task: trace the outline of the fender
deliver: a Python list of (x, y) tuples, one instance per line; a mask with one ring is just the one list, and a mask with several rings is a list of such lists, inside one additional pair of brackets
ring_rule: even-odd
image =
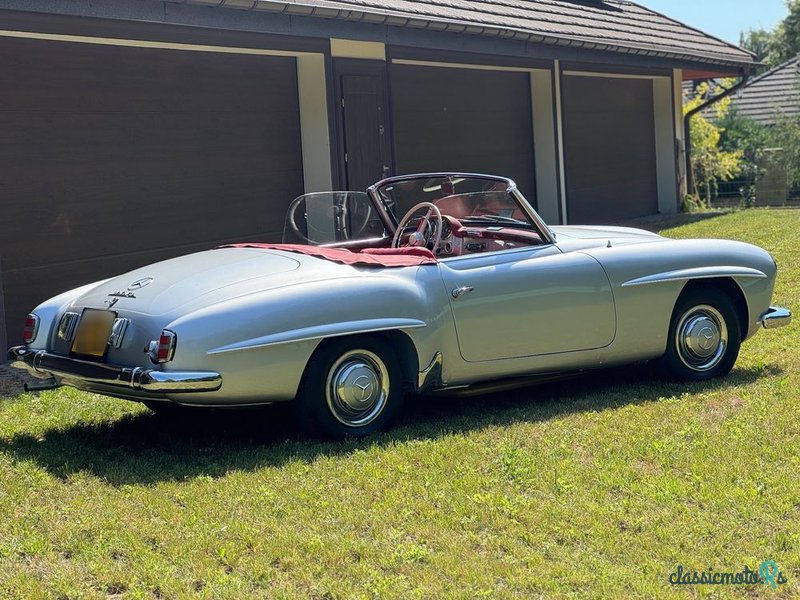
[(279, 332), (275, 334), (257, 337), (212, 349), (206, 353), (212, 355), (253, 349), (276, 345), (307, 341), (337, 336), (361, 334), (388, 330), (421, 328), (428, 326), (424, 321), (406, 318), (384, 318), (341, 322)]
[(28, 345), (28, 349), (46, 350), (51, 338), (54, 334), (54, 329), (58, 327), (57, 318), (73, 301), (79, 298), (84, 294), (112, 279), (112, 278), (92, 283), (65, 292), (47, 300), (36, 307), (32, 312), (40, 318), (39, 330), (36, 338), (32, 343)]

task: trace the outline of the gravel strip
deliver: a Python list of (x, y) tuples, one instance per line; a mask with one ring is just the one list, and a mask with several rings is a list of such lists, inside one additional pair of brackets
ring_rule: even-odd
[(24, 392), (23, 386), (25, 382), (33, 379), (23, 371), (13, 368), (8, 363), (0, 364), (0, 399), (13, 398)]

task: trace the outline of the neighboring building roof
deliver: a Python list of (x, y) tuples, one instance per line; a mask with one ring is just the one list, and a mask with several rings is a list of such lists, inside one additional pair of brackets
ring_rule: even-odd
[(793, 116), (800, 114), (800, 57), (796, 57), (750, 81), (732, 100), (732, 106), (736, 111), (738, 115), (749, 118), (764, 124), (774, 124), (778, 115)]
[(701, 63), (737, 67), (752, 65), (753, 57), (749, 52), (634, 3), (624, 0), (291, 0), (169, 0), (171, 1), (245, 9), (258, 9), (294, 15), (301, 15), (447, 31), (462, 32), (494, 37), (526, 40), (545, 44), (575, 46), (631, 54), (654, 56)]

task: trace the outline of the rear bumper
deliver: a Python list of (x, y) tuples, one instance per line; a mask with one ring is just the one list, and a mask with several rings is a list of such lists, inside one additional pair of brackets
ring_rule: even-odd
[(35, 388), (57, 387), (64, 384), (86, 389), (99, 385), (151, 394), (208, 392), (220, 389), (222, 382), (221, 374), (215, 372), (199, 371), (168, 372), (138, 367), (127, 367), (91, 362), (28, 349), (24, 346), (10, 348), (8, 355), (13, 367), (24, 369), (39, 378), (50, 378), (51, 385), (39, 384)]
[(789, 325), (792, 319), (792, 315), (791, 310), (781, 307), (771, 306), (761, 317), (759, 321), (765, 329), (770, 329), (782, 327)]

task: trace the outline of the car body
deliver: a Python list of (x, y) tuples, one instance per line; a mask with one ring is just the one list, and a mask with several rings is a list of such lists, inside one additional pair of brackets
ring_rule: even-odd
[(665, 373), (686, 381), (725, 375), (734, 365), (740, 344), (759, 330), (789, 324), (791, 311), (770, 305), (777, 267), (770, 253), (753, 245), (727, 240), (671, 240), (646, 231), (621, 227), (547, 226), (509, 179), (487, 175), (434, 173), (384, 179), (363, 192), (333, 192), (303, 195), (290, 205), (283, 241), (295, 244), (239, 244), (178, 257), (67, 292), (40, 304), (26, 320), (26, 344), (8, 350), (13, 363), (40, 378), (31, 388), (42, 389), (65, 385), (149, 404), (154, 409), (180, 405), (223, 407), (294, 401), (300, 417), (332, 436), (366, 435), (384, 427), (395, 415), (406, 393), (455, 392), (526, 383), (532, 378), (658, 359)]

